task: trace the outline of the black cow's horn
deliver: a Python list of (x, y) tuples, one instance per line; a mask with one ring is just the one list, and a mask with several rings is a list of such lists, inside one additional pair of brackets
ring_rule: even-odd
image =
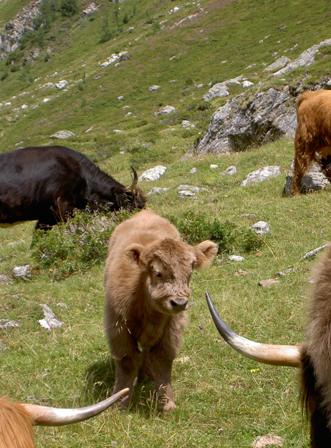
[(219, 315), (207, 291), (206, 293), (206, 298), (209, 309), (215, 325), (218, 331), (225, 341), (234, 349), (245, 356), (260, 362), (276, 365), (280, 365), (296, 367), (300, 366), (301, 345), (279, 345), (259, 343), (245, 338), (236, 334), (223, 320)]
[(31, 417), (33, 425), (38, 425), (57, 426), (75, 423), (88, 419), (97, 415), (105, 410), (120, 399), (128, 395), (129, 389), (127, 388), (120, 391), (108, 398), (100, 402), (90, 406), (73, 409), (65, 409), (29, 404), (21, 404), (22, 406)]
[(134, 192), (137, 186), (138, 182), (138, 175), (135, 169), (131, 166), (132, 174), (132, 183), (130, 187), (128, 188), (133, 192)]

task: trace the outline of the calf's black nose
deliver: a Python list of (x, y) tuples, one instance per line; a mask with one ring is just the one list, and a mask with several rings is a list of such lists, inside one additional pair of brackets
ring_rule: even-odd
[(185, 310), (187, 306), (188, 300), (187, 298), (179, 297), (175, 299), (172, 299), (170, 302), (172, 306), (175, 311), (180, 311)]

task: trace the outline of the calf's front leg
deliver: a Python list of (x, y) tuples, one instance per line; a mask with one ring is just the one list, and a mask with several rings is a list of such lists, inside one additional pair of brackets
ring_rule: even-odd
[(139, 368), (141, 364), (141, 356), (139, 354), (131, 356), (125, 356), (119, 360), (115, 360), (115, 383), (113, 393), (115, 393), (125, 388), (129, 388), (130, 390), (129, 395), (124, 398), (120, 401), (119, 406), (123, 409), (127, 408), (131, 401), (133, 393), (133, 389), (135, 380), (138, 374)]

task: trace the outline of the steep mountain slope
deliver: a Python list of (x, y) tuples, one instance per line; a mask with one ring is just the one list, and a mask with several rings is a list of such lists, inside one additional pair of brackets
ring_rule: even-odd
[[(330, 190), (288, 199), (281, 196), (286, 174), (293, 155), (293, 139), (282, 139), (241, 152), (190, 157), (186, 154), (205, 133), (214, 110), (236, 95), (244, 92), (249, 98), (270, 87), (312, 83), (330, 75), (330, 47), (321, 48), (314, 63), (278, 78), (263, 70), (282, 55), (294, 60), (306, 49), (330, 37), (330, 4), (324, 0), (205, 0), (197, 1), (122, 0), (119, 4), (104, 0), (97, 0), (98, 10), (90, 15), (81, 14), (91, 1), (76, 1), (80, 11), (68, 16), (59, 10), (63, 0), (45, 1), (45, 15), (36, 30), (25, 37), (22, 49), (0, 62), (0, 151), (9, 151), (17, 146), (52, 143), (63, 144), (82, 151), (123, 183), (130, 183), (129, 167), (132, 163), (140, 172), (157, 164), (165, 165), (168, 171), (156, 182), (139, 182), (146, 193), (157, 187), (163, 189), (161, 194), (148, 195), (148, 206), (160, 214), (170, 217), (197, 240), (204, 234), (206, 224), (217, 220), (213, 236), (221, 240), (225, 234), (228, 239), (213, 267), (192, 277), (193, 301), (180, 355), (173, 368), (173, 382), (178, 408), (170, 415), (158, 415), (149, 384), (138, 386), (132, 408), (126, 414), (114, 409), (87, 424), (60, 428), (38, 428), (37, 433), (38, 446), (76, 448), (80, 447), (155, 448), (224, 448), (251, 447), (258, 436), (272, 434), (282, 437), (285, 448), (309, 447), (308, 435), (298, 403), (297, 376), (293, 370), (259, 365), (234, 353), (221, 342), (212, 323), (203, 296), (207, 288), (223, 316), (237, 332), (264, 342), (292, 343), (301, 342), (304, 334), (305, 302), (312, 265), (311, 258), (303, 258), (305, 253), (331, 240), (329, 210)], [(61, 241), (52, 233), (44, 245), (59, 263), (45, 269), (34, 255), (31, 246), (34, 222), (0, 229), (0, 326), (8, 325), (6, 330), (0, 329), (0, 392), (18, 400), (65, 406), (84, 405), (110, 394), (115, 379), (103, 330), (103, 261), (101, 256), (86, 268), (79, 263), (101, 248), (94, 246), (90, 227), (83, 222), (82, 232), (72, 242), (67, 231)], [(241, 76), (253, 83), (250, 87), (231, 83), (228, 96), (206, 101), (202, 98), (213, 84)], [(242, 182), (250, 172), (266, 166), (276, 167), (279, 175), (266, 181), (242, 187)], [(1, 27), (27, 4), (28, 0), (0, 0)], [(47, 333), (37, 322), (43, 317), (41, 304), (47, 304), (64, 325)], [(257, 250), (250, 228), (256, 221), (266, 221), (270, 228)], [(32, 276), (19, 280), (13, 276), (13, 267), (29, 264)], [(75, 135), (65, 140), (50, 137), (59, 130), (71, 130)], [(187, 189), (187, 184), (198, 188), (196, 196), (181, 197), (179, 191)], [(177, 112), (167, 115), (154, 114), (167, 105), (175, 107)], [(106, 67), (99, 65), (122, 52), (122, 60)], [(259, 286), (260, 280), (277, 279), (268, 289)], [(242, 262), (230, 261), (229, 254), (244, 256)], [(75, 265), (67, 253), (82, 255)], [(9, 328), (7, 319), (18, 323), (18, 327)], [(234, 166), (233, 175), (224, 175), (225, 170)], [(188, 120), (194, 127), (183, 127), (182, 120)], [(66, 273), (58, 280), (56, 267)]]

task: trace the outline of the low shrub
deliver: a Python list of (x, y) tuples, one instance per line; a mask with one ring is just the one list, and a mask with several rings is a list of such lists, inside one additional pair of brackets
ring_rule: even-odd
[(178, 229), (184, 239), (190, 244), (194, 244), (206, 239), (214, 240), (219, 246), (219, 251), (222, 252), (230, 253), (236, 250), (247, 252), (255, 251), (262, 247), (264, 238), (257, 235), (252, 229), (245, 227), (240, 227), (236, 224), (228, 221), (222, 222), (217, 218), (211, 218), (205, 213), (197, 213), (192, 211), (188, 211), (179, 216), (167, 216)]
[(61, 223), (55, 226), (51, 230), (45, 231), (36, 231), (33, 239), (32, 250), (33, 256), (41, 269), (47, 270), (52, 277), (57, 280), (62, 279), (78, 271), (85, 271), (95, 265), (104, 261), (107, 253), (107, 248), (108, 240), (115, 226), (130, 216), (127, 211), (112, 213), (91, 213), (78, 211), (72, 219), (65, 223)]

